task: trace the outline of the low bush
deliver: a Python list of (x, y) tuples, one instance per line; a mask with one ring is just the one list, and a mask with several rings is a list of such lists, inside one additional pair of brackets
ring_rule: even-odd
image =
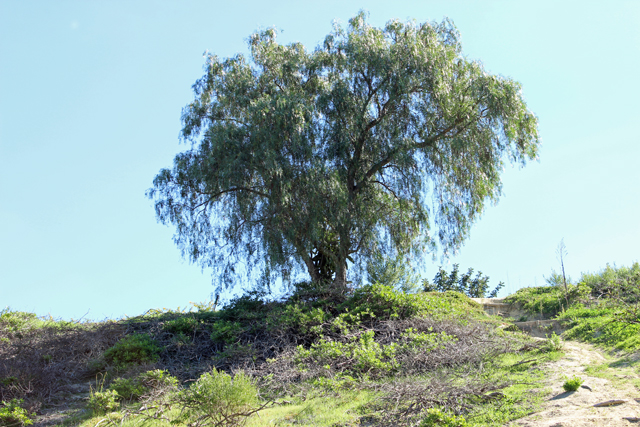
[(113, 365), (118, 368), (125, 368), (133, 364), (140, 364), (154, 362), (158, 360), (161, 349), (159, 345), (147, 334), (133, 334), (125, 337), (119, 341), (112, 347), (106, 350), (103, 356), (105, 361)]
[(232, 344), (237, 342), (240, 335), (244, 330), (243, 326), (239, 322), (224, 320), (219, 320), (211, 325), (211, 340), (215, 342), (219, 342), (225, 344)]
[(163, 330), (176, 335), (183, 334), (188, 336), (193, 334), (199, 328), (200, 322), (196, 318), (189, 316), (184, 316), (173, 320), (167, 321), (163, 326)]
[(22, 399), (12, 399), (8, 402), (2, 400), (2, 407), (0, 407), (0, 425), (4, 427), (20, 427), (33, 424), (32, 420), (29, 416), (28, 412), (21, 406), (24, 402)]
[(210, 373), (205, 373), (187, 389), (180, 392), (173, 402), (181, 409), (180, 415), (171, 423), (184, 423), (194, 427), (201, 426), (211, 426), (222, 427), (241, 426), (245, 424), (248, 417), (263, 407), (259, 403), (257, 388), (250, 377), (241, 372), (237, 373), (232, 377), (224, 372), (213, 369)]
[(569, 392), (576, 391), (581, 386), (584, 381), (580, 378), (576, 376), (573, 376), (573, 377), (566, 380), (563, 385), (563, 390), (564, 388), (565, 392)]
[(113, 381), (108, 389), (115, 391), (118, 395), (119, 400), (137, 401), (143, 398), (151, 398), (169, 390), (176, 390), (178, 385), (178, 380), (174, 377), (170, 375), (167, 371), (158, 369), (150, 371), (144, 372), (133, 378), (118, 378)]
[(120, 405), (117, 400), (118, 398), (118, 393), (113, 390), (109, 390), (103, 391), (101, 387), (98, 391), (91, 390), (88, 403), (88, 407), (94, 415), (102, 415), (120, 409)]

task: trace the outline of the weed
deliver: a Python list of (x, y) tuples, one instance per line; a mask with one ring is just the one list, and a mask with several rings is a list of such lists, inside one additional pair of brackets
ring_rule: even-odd
[(566, 380), (563, 385), (563, 389), (567, 392), (572, 392), (577, 390), (581, 386), (584, 381), (580, 377), (574, 376), (571, 378), (566, 379)]

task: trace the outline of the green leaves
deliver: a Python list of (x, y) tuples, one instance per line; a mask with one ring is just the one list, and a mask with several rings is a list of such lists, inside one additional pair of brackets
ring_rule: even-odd
[(347, 29), (336, 27), (312, 53), (299, 44), (278, 45), (274, 28), (250, 36), (251, 57), (238, 56), (223, 60), (209, 54), (204, 76), (194, 85), (195, 100), (183, 110), (183, 139), (191, 143), (191, 148), (175, 157), (174, 168), (160, 171), (147, 195), (155, 200), (158, 220), (176, 227), (175, 241), (185, 257), (206, 267), (213, 267), (222, 284), (230, 285), (237, 275), (259, 269), (266, 284), (278, 276), (286, 280), (305, 269), (313, 281), (344, 286), (349, 259), (360, 265), (378, 251), (417, 256), (439, 245), (444, 254), (457, 249), (484, 208), (485, 201), (497, 201), (504, 158), (523, 163), (537, 155), (538, 138), (536, 117), (525, 107), (518, 82), (487, 74), (480, 64), (463, 58), (458, 33), (451, 22), (425, 23), (390, 21), (383, 29), (370, 26), (363, 11), (351, 20)]

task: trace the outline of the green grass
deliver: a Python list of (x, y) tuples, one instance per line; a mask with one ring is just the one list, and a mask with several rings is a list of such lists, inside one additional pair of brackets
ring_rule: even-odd
[(564, 334), (565, 338), (589, 342), (599, 345), (607, 349), (628, 352), (634, 352), (640, 350), (640, 324), (631, 324), (620, 321), (620, 308), (615, 306), (609, 306), (604, 303), (590, 308), (579, 305), (570, 308), (560, 315), (558, 319), (564, 320), (568, 329)]

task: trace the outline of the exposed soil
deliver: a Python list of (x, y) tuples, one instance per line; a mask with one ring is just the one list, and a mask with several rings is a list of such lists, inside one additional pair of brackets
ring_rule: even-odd
[[(549, 366), (551, 374), (546, 381), (547, 385), (550, 389), (550, 394), (542, 411), (516, 421), (511, 426), (578, 427), (596, 426), (601, 427), (612, 427), (636, 425), (640, 425), (640, 390), (626, 381), (631, 373), (627, 372), (617, 381), (586, 375), (585, 366), (604, 363), (606, 359), (600, 351), (589, 344), (566, 341), (565, 346), (566, 356)], [(584, 380), (583, 386), (574, 392), (565, 392), (562, 386), (566, 377), (571, 377), (575, 375)], [(597, 407), (594, 405), (608, 403), (612, 405)]]
[[(547, 398), (541, 411), (511, 423), (510, 426), (542, 427), (607, 427), (640, 426), (640, 390), (631, 380), (640, 378), (637, 371), (629, 368), (611, 369), (610, 380), (589, 375), (585, 372), (585, 368), (591, 365), (601, 365), (612, 360), (601, 351), (590, 344), (571, 341), (564, 341), (565, 356), (560, 360), (547, 364), (546, 368), (550, 374), (546, 380), (544, 389), (547, 393)], [(515, 307), (511, 307), (499, 299), (478, 299), (488, 313), (518, 319), (525, 316)], [(539, 337), (552, 330), (558, 331), (560, 325), (547, 320), (529, 320), (515, 323), (523, 330)], [(566, 379), (576, 375), (584, 380), (583, 386), (574, 392), (565, 392), (562, 386)]]

